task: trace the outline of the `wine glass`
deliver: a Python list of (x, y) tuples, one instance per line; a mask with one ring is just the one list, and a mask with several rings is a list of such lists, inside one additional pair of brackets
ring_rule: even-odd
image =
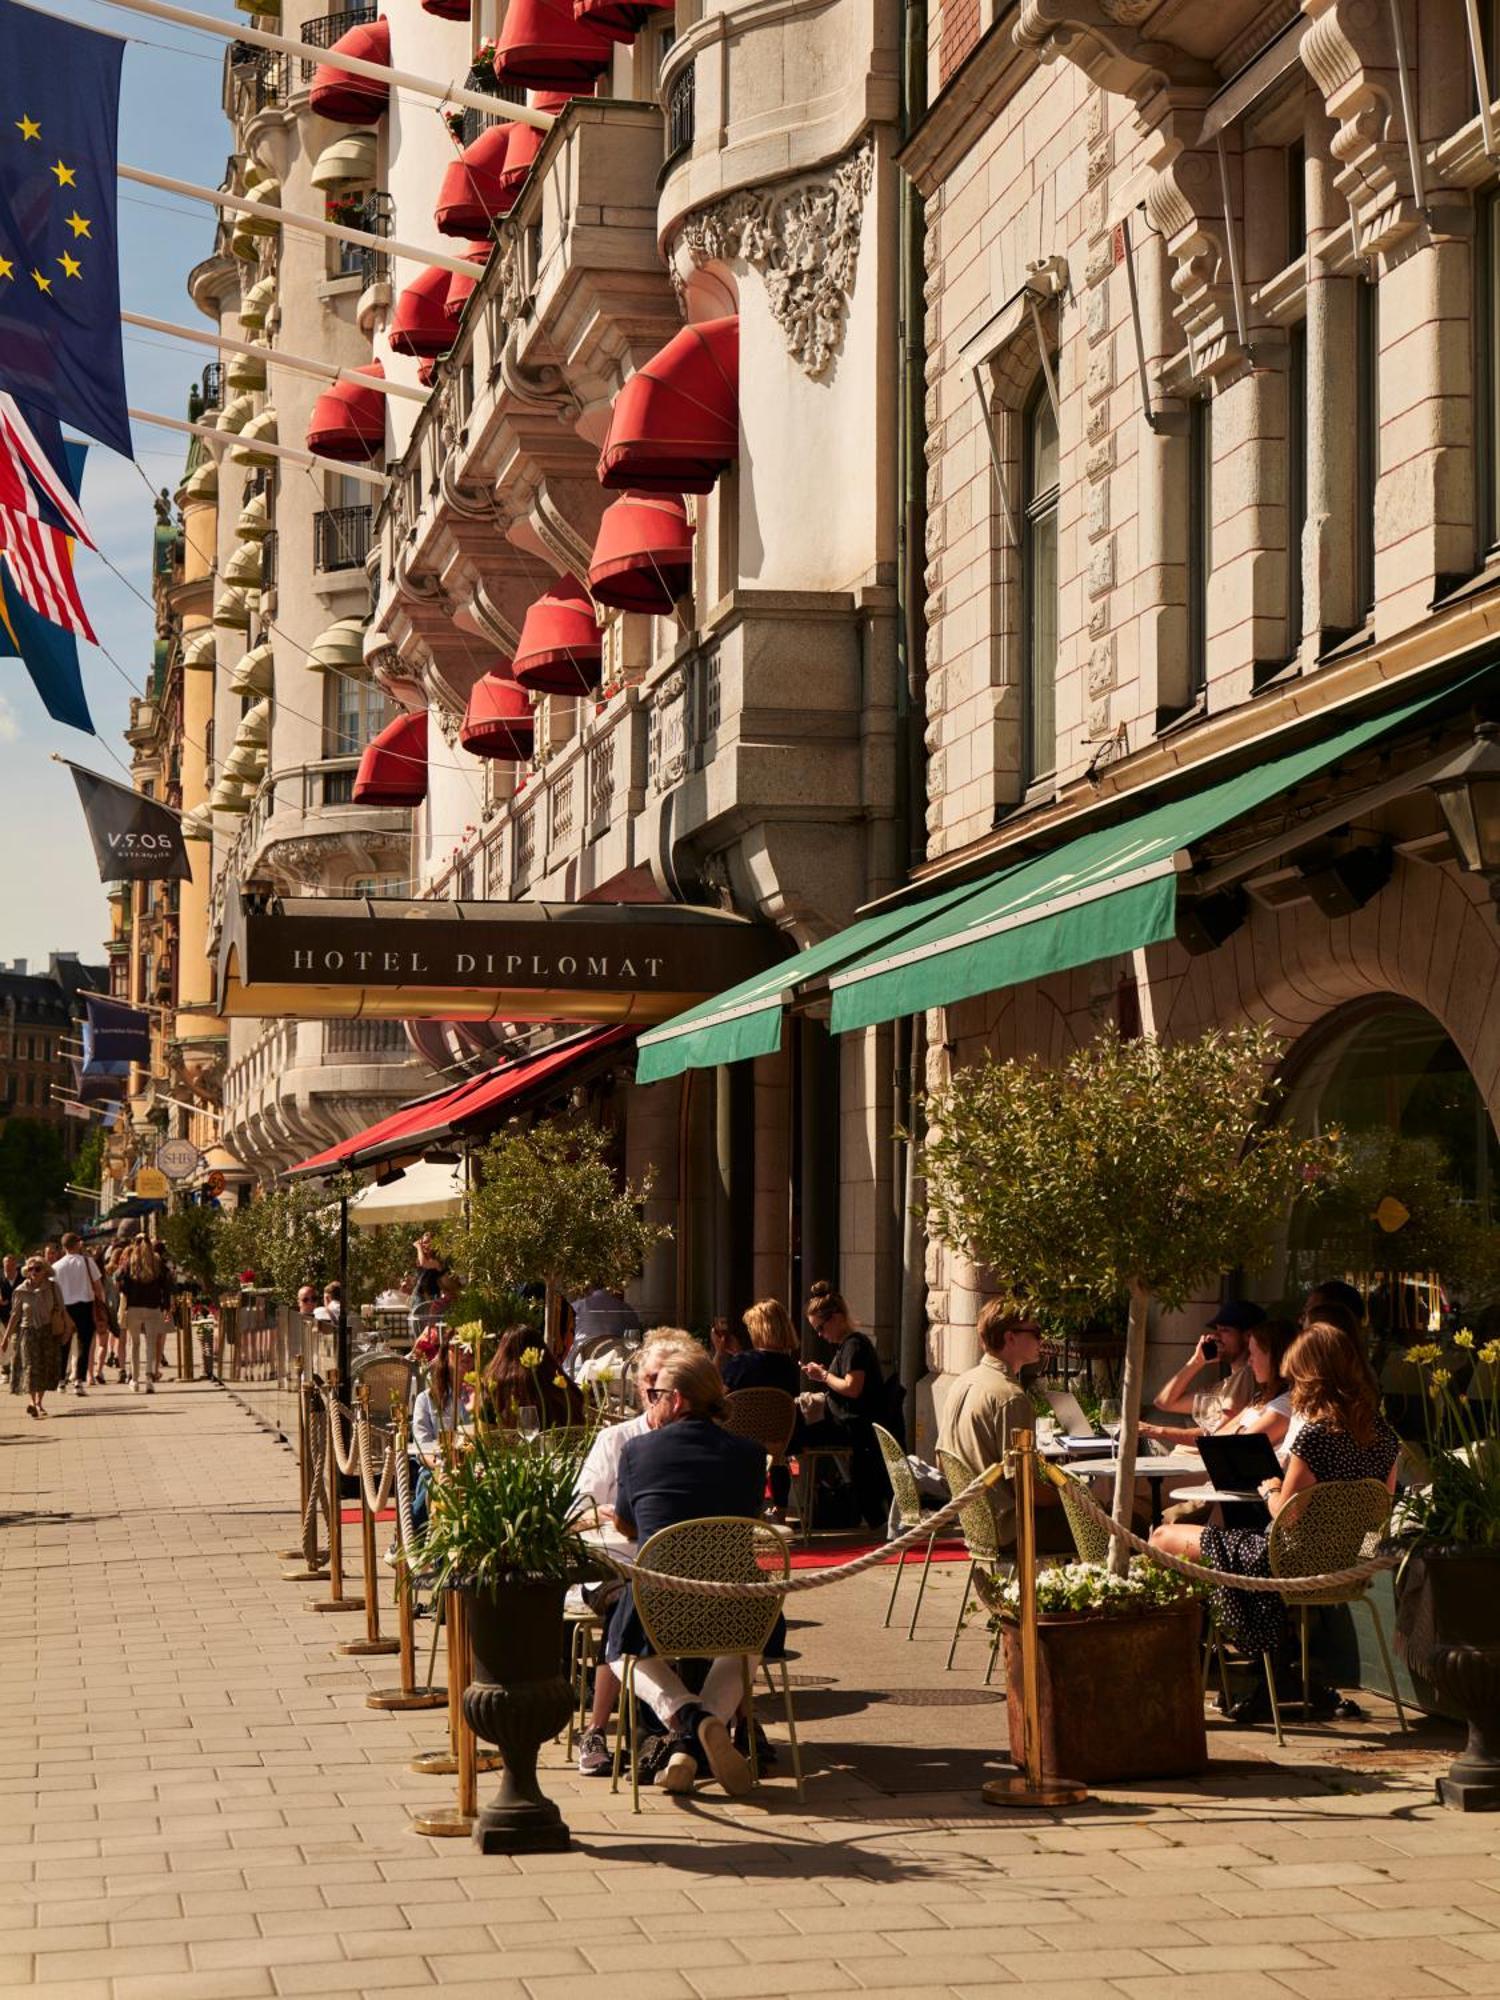
[(1045, 1451), (1052, 1449), (1056, 1445), (1059, 1433), (1059, 1425), (1055, 1414), (1047, 1415), (1038, 1414), (1035, 1425), (1035, 1436), (1038, 1449)]
[(1099, 1412), (1100, 1427), (1111, 1440), (1117, 1441), (1122, 1427), (1122, 1412), (1119, 1400), (1112, 1398), (1105, 1398), (1100, 1401)]
[(1218, 1397), (1212, 1393), (1203, 1392), (1194, 1395), (1192, 1407), (1195, 1425), (1200, 1434), (1208, 1434), (1215, 1430), (1220, 1419), (1220, 1406)]
[(528, 1404), (520, 1407), (518, 1413), (518, 1429), (522, 1438), (529, 1442), (534, 1441), (540, 1433), (541, 1426), (540, 1413), (536, 1406)]

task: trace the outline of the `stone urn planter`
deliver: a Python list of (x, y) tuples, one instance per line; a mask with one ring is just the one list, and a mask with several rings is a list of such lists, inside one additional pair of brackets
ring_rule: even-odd
[(496, 1745), (504, 1761), (504, 1779), (495, 1798), (481, 1808), (474, 1830), (474, 1842), (485, 1854), (563, 1852), (570, 1846), (570, 1833), (556, 1805), (542, 1794), (537, 1775), (538, 1750), (565, 1725), (572, 1707), (573, 1693), (562, 1671), (565, 1583), (515, 1578), (481, 1590), (465, 1590), (473, 1676), (463, 1695), (464, 1716), (478, 1738)]
[(1432, 1683), (1446, 1711), (1458, 1716), (1468, 1728), (1465, 1750), (1436, 1785), (1440, 1802), (1462, 1811), (1500, 1811), (1500, 1548), (1416, 1544), (1406, 1556), (1396, 1582), (1398, 1644), (1413, 1675)]
[[(1042, 1776), (1066, 1777), (1093, 1786), (1144, 1779), (1200, 1775), (1208, 1764), (1201, 1658), (1203, 1611), (1192, 1599), (1167, 1607), (1043, 1613), (1038, 1616)], [(1020, 1631), (1009, 1615), (1004, 1622), (1011, 1758), (1020, 1766), (1024, 1758)]]

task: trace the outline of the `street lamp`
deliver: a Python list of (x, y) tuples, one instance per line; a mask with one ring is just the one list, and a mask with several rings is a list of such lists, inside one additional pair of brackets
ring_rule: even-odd
[(1463, 870), (1487, 877), (1496, 900), (1500, 902), (1500, 724), (1485, 722), (1477, 724), (1473, 740), (1428, 784), (1442, 812)]

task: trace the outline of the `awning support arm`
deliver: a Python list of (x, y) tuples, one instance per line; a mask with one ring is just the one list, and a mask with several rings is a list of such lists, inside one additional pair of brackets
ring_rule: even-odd
[(1184, 878), (1184, 886), (1205, 895), (1233, 883), (1292, 850), (1332, 832), (1356, 818), (1408, 796), (1440, 775), (1454, 759), (1451, 747), (1430, 760), (1356, 794), (1263, 841), (1243, 853), (1200, 873)]
[(1416, 115), (1400, 0), (1388, 0), (1397, 65), (1399, 92), (1406, 135), (1414, 200), (1419, 213), (1427, 215), (1424, 173), (1416, 124)]
[(983, 374), (983, 362), (974, 366), (973, 373), (975, 390), (978, 397), (999, 498), (1008, 534), (1008, 546), (1019, 547), (1020, 538), (1014, 513), (1011, 505), (1003, 460), (995, 430), (993, 413)]
[(1045, 382), (1055, 422), (1060, 434), (1062, 425), (1059, 397), (1055, 373), (1049, 353), (1035, 293), (1028, 288), (1025, 295), (1037, 343), (1039, 361)]
[(1478, 4), (1478, 0), (1464, 0), (1469, 44), (1478, 101), (1484, 151), (1491, 160), (1497, 159), (1496, 133)]
[(1134, 254), (1129, 217), (1125, 216), (1121, 222), (1123, 246), (1142, 409), (1145, 422), (1153, 432), (1157, 429), (1157, 417), (1152, 408), (1134, 258)]
[(1237, 336), (1241, 349), (1248, 359), (1250, 353), (1242, 273), (1240, 267), (1237, 233), (1232, 204), (1227, 153), (1222, 131), (1215, 138), (1223, 206), (1226, 247), (1230, 270)]

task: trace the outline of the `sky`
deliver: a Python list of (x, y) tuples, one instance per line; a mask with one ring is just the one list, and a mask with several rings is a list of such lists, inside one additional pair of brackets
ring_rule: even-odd
[[(22, 958), (43, 968), (51, 951), (75, 951), (88, 962), (102, 962), (109, 914), (70, 775), (49, 759), (54, 751), (117, 778), (130, 753), (122, 738), (131, 691), (141, 692), (149, 672), (153, 637), (150, 591), (152, 489), (177, 486), (189, 441), (185, 435), (137, 425), (135, 465), (99, 445), (91, 449), (82, 498), (101, 556), (79, 548), (77, 572), (84, 601), (101, 640), (132, 686), (99, 650), (80, 646), (86, 690), (98, 738), (50, 721), (18, 660), (0, 660), (0, 963)], [(70, 21), (127, 37), (121, 93), (120, 158), (129, 164), (213, 187), (221, 180), (232, 139), (220, 105), (224, 42), (94, 0), (32, 0)], [(122, 303), (127, 309), (209, 330), (183, 288), (187, 273), (213, 247), (213, 209), (121, 182), (119, 214)], [(185, 418), (188, 389), (212, 357), (209, 350), (126, 329), (124, 351), (131, 406)], [(192, 10), (230, 22), (241, 20), (229, 0), (183, 0)], [(196, 868), (207, 850), (188, 850)]]

